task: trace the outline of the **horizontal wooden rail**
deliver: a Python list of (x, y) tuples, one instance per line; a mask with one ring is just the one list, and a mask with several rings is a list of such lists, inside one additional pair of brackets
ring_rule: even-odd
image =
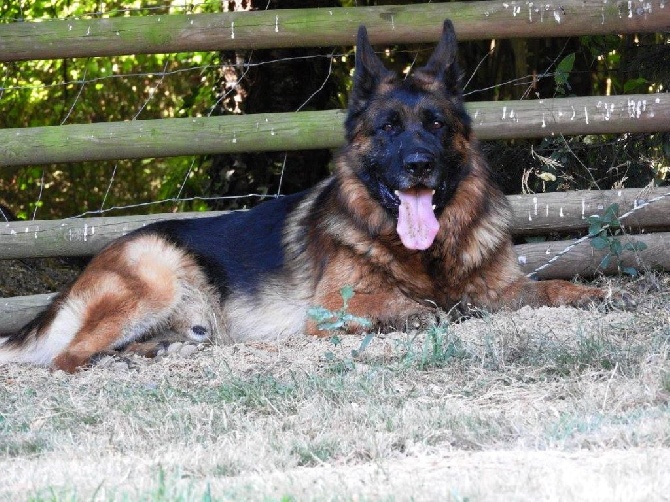
[(19, 221), (0, 224), (0, 259), (33, 258), (56, 256), (68, 257), (94, 255), (110, 242), (137, 229), (158, 221), (173, 219), (195, 218), (220, 215), (226, 212), (206, 212), (168, 213), (135, 216), (79, 218), (59, 220)]
[[(150, 215), (57, 220), (23, 221), (0, 224), (0, 259), (58, 256), (89, 256), (96, 253), (111, 241), (136, 229), (156, 221), (180, 218), (214, 216), (223, 212), (197, 212), (193, 213), (171, 213)], [(515, 215), (512, 225), (512, 232), (516, 235), (540, 235), (552, 232), (568, 232), (586, 229), (588, 216), (596, 214), (602, 215), (613, 202), (619, 204), (621, 214), (643, 205), (647, 201), (670, 193), (670, 187), (663, 188), (565, 192), (528, 195), (514, 195), (508, 197)], [(636, 211), (622, 222), (632, 231), (670, 228), (670, 196), (666, 196)]]
[(46, 308), (56, 295), (54, 292), (50, 294), (43, 294), (0, 299), (0, 334), (9, 333), (19, 329), (36, 316), (40, 312)]
[(665, 0), (569, 0), (537, 2), (512, 0), (506, 2), (494, 0), (488, 1), (414, 5), (391, 5), (374, 7), (289, 9), (211, 14), (157, 15), (88, 19), (72, 19), (35, 22), (18, 22), (0, 25), (0, 60), (6, 61), (151, 53), (293, 47), (353, 45), (359, 24), (367, 25), (373, 43), (386, 44), (436, 41), (439, 37), (442, 19), (453, 19), (459, 40), (523, 37), (554, 37), (622, 33), (667, 31), (670, 24), (670, 11)]
[[(549, 241), (545, 242), (519, 245), (515, 246), (515, 250), (519, 258), (519, 262), (525, 272), (539, 279), (554, 279), (558, 278), (569, 279), (578, 275), (587, 278), (592, 277), (601, 272), (608, 274), (616, 273), (618, 264), (613, 256), (608, 267), (603, 271), (599, 271), (599, 266), (607, 250), (597, 250), (593, 248), (588, 240), (577, 245), (546, 268), (534, 273), (541, 266), (571, 245), (575, 241)], [(640, 242), (644, 243), (647, 247), (643, 252), (623, 251), (620, 264), (623, 267), (632, 267), (641, 272), (654, 269), (670, 271), (670, 232), (659, 232), (650, 234), (628, 235), (620, 237), (622, 244)]]
[[(630, 266), (640, 270), (655, 268), (670, 270), (670, 233), (655, 233), (653, 234), (624, 236), (623, 242), (635, 241), (643, 242), (648, 246), (646, 250), (639, 252), (623, 252), (621, 266)], [(577, 275), (588, 277), (595, 275), (598, 271), (598, 265), (604, 255), (604, 251), (597, 251), (586, 242), (574, 248), (551, 266), (537, 274), (541, 278), (571, 278)], [(7, 333), (18, 329), (46, 308), (56, 294), (37, 295), (0, 299), (0, 333)], [(573, 241), (555, 241), (515, 246), (524, 272), (530, 273), (568, 246)], [(616, 270), (616, 263), (613, 259), (608, 271)]]
[[(148, 120), (6, 129), (0, 129), (0, 167), (54, 163), (210, 154), (255, 151), (280, 151), (339, 147), (344, 139), (343, 125), (345, 114), (342, 110), (304, 112)], [(534, 138), (556, 135), (657, 132), (670, 130), (670, 93), (602, 97), (581, 97), (520, 101), (474, 102), (467, 105), (476, 133), (480, 139)]]
[(628, 231), (638, 232), (670, 229), (670, 187), (610, 190), (586, 190), (525, 195), (513, 195), (508, 197), (514, 213), (514, 218), (511, 225), (513, 235), (540, 235), (550, 233), (563, 233), (586, 229), (588, 225), (587, 218), (593, 215), (603, 215), (608, 207), (615, 203), (619, 205), (619, 216), (636, 209), (621, 222)]

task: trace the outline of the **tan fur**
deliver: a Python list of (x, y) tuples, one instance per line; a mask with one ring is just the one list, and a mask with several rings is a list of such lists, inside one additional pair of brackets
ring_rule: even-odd
[[(158, 237), (149, 235), (130, 240), (118, 241), (95, 258), (67, 293), (67, 299), (50, 321), (40, 327), (32, 336), (38, 344), (54, 338), (56, 330), (70, 341), (46, 349), (43, 358), (49, 360), (53, 357), (53, 366), (70, 372), (83, 365), (96, 353), (122, 346), (146, 335), (148, 329), (153, 331), (167, 325), (185, 338), (198, 338), (188, 331), (193, 324), (209, 325), (205, 317), (214, 304), (206, 277), (190, 257)], [(77, 311), (67, 315), (72, 320), (66, 321), (63, 316), (73, 310)]]

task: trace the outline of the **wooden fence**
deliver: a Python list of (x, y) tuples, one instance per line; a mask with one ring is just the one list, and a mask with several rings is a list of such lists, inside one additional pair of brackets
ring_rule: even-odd
[[(373, 43), (403, 43), (436, 41), (439, 37), (442, 18), (453, 19), (459, 39), (565, 36), (669, 31), (670, 9), (665, 0), (566, 0), (559, 2), (493, 1), (352, 8), (278, 10), (258, 12), (131, 17), (0, 24), (0, 61), (190, 51), (341, 45), (352, 45), (358, 25), (366, 24)], [(256, 151), (276, 151), (335, 147), (343, 143), (343, 110), (135, 121), (0, 130), (0, 176), (4, 167), (48, 163)], [(556, 135), (670, 131), (670, 94), (636, 95), (474, 103), (468, 105), (477, 135), (482, 139), (543, 137)], [(670, 268), (670, 232), (670, 189), (592, 191), (510, 196), (515, 215), (513, 230), (516, 235), (545, 235), (550, 232), (585, 230), (589, 215), (600, 214), (613, 203), (618, 203), (622, 213), (633, 211), (622, 223), (638, 234), (628, 238), (647, 244), (647, 250), (623, 255), (624, 266)], [(112, 239), (158, 219), (206, 216), (197, 213), (1, 223), (0, 228), (0, 259), (55, 256), (93, 255)], [(573, 242), (547, 241), (516, 246), (523, 269), (542, 278), (594, 274), (606, 251), (596, 251), (585, 240), (549, 266), (536, 271)], [(44, 308), (53, 295), (0, 299), (0, 332), (14, 330)]]

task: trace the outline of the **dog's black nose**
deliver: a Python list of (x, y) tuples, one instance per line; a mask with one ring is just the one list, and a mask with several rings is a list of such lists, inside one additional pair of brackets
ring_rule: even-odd
[(418, 177), (424, 176), (430, 174), (434, 167), (434, 157), (427, 153), (412, 153), (414, 154), (407, 155), (404, 160), (404, 168), (411, 174)]

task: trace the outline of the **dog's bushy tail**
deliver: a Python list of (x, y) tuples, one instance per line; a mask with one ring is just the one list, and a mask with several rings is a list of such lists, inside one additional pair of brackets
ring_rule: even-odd
[(71, 317), (73, 322), (78, 313), (75, 305), (64, 305), (74, 303), (67, 301), (69, 291), (62, 291), (52, 302), (47, 309), (43, 311), (19, 330), (0, 335), (0, 364), (11, 362), (22, 362), (43, 365), (49, 365), (57, 355), (73, 339), (77, 329), (67, 329), (72, 323), (64, 322), (64, 329), (51, 329), (55, 317)]
[(43, 365), (48, 365), (57, 354), (57, 344), (53, 343), (53, 340), (49, 340), (49, 336), (43, 336), (43, 326), (47, 323), (48, 319), (52, 318), (60, 303), (60, 298), (57, 297), (51, 305), (44, 311), (17, 331), (0, 334), (0, 364), (11, 362), (26, 362)]

